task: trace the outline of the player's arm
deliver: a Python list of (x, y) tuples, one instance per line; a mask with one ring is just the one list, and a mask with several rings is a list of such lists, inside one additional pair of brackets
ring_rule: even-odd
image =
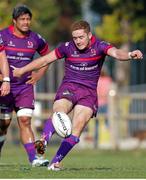
[(0, 52), (0, 70), (3, 76), (3, 78), (8, 77), (9, 77), (9, 67), (5, 52), (4, 50)]
[(109, 48), (107, 52), (107, 56), (108, 55), (117, 59), (123, 61), (131, 59), (137, 59), (139, 60), (143, 58), (143, 55), (141, 51), (140, 50), (136, 50), (129, 52), (126, 51), (121, 49), (118, 49), (114, 47), (110, 48)]
[[(36, 71), (32, 71), (31, 75), (29, 76), (29, 80), (25, 83), (28, 84), (33, 84), (33, 85), (37, 83), (37, 81), (39, 81), (43, 75), (44, 75), (48, 68), (48, 65), (44, 66), (46, 67), (43, 67), (40, 69)], [(49, 52), (49, 48), (48, 51), (44, 54), (48, 54)]]
[(2, 96), (3, 96), (7, 95), (10, 91), (10, 84), (9, 71), (9, 67), (5, 52), (4, 50), (0, 52), (0, 69), (2, 76), (2, 84), (0, 88), (1, 93), (0, 94)]
[(37, 81), (39, 81), (43, 75), (44, 75), (48, 68), (48, 66), (44, 66), (46, 67), (43, 67), (37, 71), (32, 71), (31, 75), (29, 76), (29, 80), (25, 83), (28, 84), (33, 84), (33, 85), (37, 83)]
[(41, 68), (46, 66), (50, 64), (57, 59), (57, 57), (54, 49), (53, 51), (52, 51), (46, 55), (36, 59), (30, 63), (25, 66), (21, 68), (16, 68), (13, 66), (12, 66), (14, 70), (13, 71), (13, 75), (16, 77), (20, 77), (27, 72), (29, 72), (35, 70), (39, 70)]

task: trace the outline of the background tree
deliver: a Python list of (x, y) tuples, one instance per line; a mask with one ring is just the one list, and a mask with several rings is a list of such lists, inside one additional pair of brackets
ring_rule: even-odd
[(44, 36), (48, 40), (51, 45), (55, 45), (59, 43), (60, 41), (64, 41), (68, 40), (69, 36), (69, 28), (72, 21), (78, 17), (81, 17), (81, 13), (80, 9), (81, 4), (81, 0), (43, 0), (39, 1), (33, 0), (1, 0), (0, 3), (0, 27), (1, 29), (7, 26), (11, 23), (11, 17), (12, 11), (15, 6), (19, 4), (25, 4), (29, 6), (33, 13), (32, 25), (32, 29), (37, 32), (38, 32)]
[[(146, 5), (146, 1), (144, 0), (127, 0), (129, 1), (123, 0), (92, 0), (91, 7), (94, 11), (98, 12), (98, 13), (101, 17), (101, 23), (96, 26), (95, 29), (96, 34), (101, 38), (123, 48), (127, 50), (131, 50), (132, 46), (137, 43), (144, 40), (146, 35), (146, 25), (145, 21), (146, 17), (146, 10), (145, 12)], [(115, 67), (117, 80), (119, 83), (119, 85), (125, 85), (129, 83), (130, 77), (127, 77), (127, 72), (130, 72), (130, 62), (125, 63), (117, 62), (116, 63), (116, 69)], [(139, 66), (136, 67), (139, 68)]]

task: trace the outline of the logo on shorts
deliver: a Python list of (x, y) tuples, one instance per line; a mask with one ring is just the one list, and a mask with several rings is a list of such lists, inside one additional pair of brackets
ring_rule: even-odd
[(71, 93), (67, 90), (63, 92), (63, 95), (71, 95)]

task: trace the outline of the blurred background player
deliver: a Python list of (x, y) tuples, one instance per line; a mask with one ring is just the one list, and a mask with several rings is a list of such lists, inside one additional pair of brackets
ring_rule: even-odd
[[(110, 89), (113, 82), (113, 81), (110, 75), (109, 75), (107, 67), (104, 65), (103, 64), (98, 82), (97, 88), (98, 102), (98, 109), (97, 114), (96, 116), (98, 117), (98, 113), (103, 115), (104, 119), (102, 120), (104, 120), (102, 124), (108, 129), (109, 127), (109, 123), (107, 118), (108, 104), (108, 98)], [(98, 133), (99, 133), (98, 129), (100, 128), (99, 125), (100, 124), (100, 120), (98, 119), (95, 122), (95, 147), (97, 147), (99, 135)]]
[[(110, 44), (104, 41), (100, 40), (91, 34), (89, 23), (81, 20), (74, 23), (71, 27), (72, 40), (68, 42), (62, 43), (59, 47), (52, 51), (48, 54), (44, 56), (39, 58), (22, 68), (14, 68), (13, 72), (14, 76), (19, 77), (28, 72), (34, 70), (51, 63), (58, 59), (65, 58), (65, 75), (61, 84), (57, 92), (53, 106), (53, 112), (63, 112), (67, 114), (73, 110), (72, 125), (72, 134), (68, 137), (63, 140), (56, 154), (53, 158), (47, 170), (60, 170), (60, 163), (62, 160), (75, 145), (79, 142), (80, 136), (84, 128), (90, 120), (92, 116), (96, 114), (98, 106), (97, 99), (97, 83), (100, 75), (101, 69), (105, 59), (106, 55), (111, 56), (122, 61), (126, 61), (129, 59), (142, 59), (142, 54), (140, 50), (135, 50), (131, 52), (127, 52), (121, 49), (118, 49)], [(52, 122), (52, 117), (50, 117), (45, 124), (42, 136), (45, 139), (43, 140), (48, 142), (51, 138), (55, 131)]]
[[(1, 141), (0, 152), (3, 146), (6, 136), (8, 127), (9, 127), (12, 117), (12, 111), (15, 110), (17, 117), (20, 133), (21, 140), (28, 155), (29, 160), (32, 166), (43, 166), (49, 164), (48, 160), (38, 158), (36, 155), (36, 152), (34, 144), (35, 139), (34, 138), (34, 134), (31, 127), (31, 120), (34, 107), (34, 91), (33, 86), (42, 76), (46, 72), (47, 66), (42, 69), (36, 72), (26, 74), (20, 78), (13, 77), (12, 72), (12, 68), (10, 67), (11, 91), (9, 95), (4, 97), (0, 97), (1, 107), (2, 105), (5, 109), (1, 110), (1, 114), (0, 125), (1, 132), (0, 137)], [(28, 7), (24, 5), (19, 5), (14, 8), (12, 16), (13, 25), (10, 26), (0, 31), (0, 36), (4, 46), (8, 61), (9, 66), (13, 65), (17, 67), (22, 67), (28, 64), (32, 61), (35, 54), (37, 51), (40, 55), (44, 55), (49, 52), (48, 44), (40, 35), (30, 30), (30, 26), (32, 17), (32, 14)]]

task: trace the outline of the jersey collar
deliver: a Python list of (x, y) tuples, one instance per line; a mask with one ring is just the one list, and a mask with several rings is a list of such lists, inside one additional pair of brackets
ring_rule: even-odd
[(90, 47), (95, 43), (96, 39), (96, 38), (93, 34), (90, 41), (90, 43), (89, 47)]
[(30, 31), (27, 31), (29, 32), (25, 35), (19, 36), (14, 33), (14, 26), (12, 25), (9, 26), (9, 31), (15, 36), (19, 38), (24, 38), (29, 36)]

